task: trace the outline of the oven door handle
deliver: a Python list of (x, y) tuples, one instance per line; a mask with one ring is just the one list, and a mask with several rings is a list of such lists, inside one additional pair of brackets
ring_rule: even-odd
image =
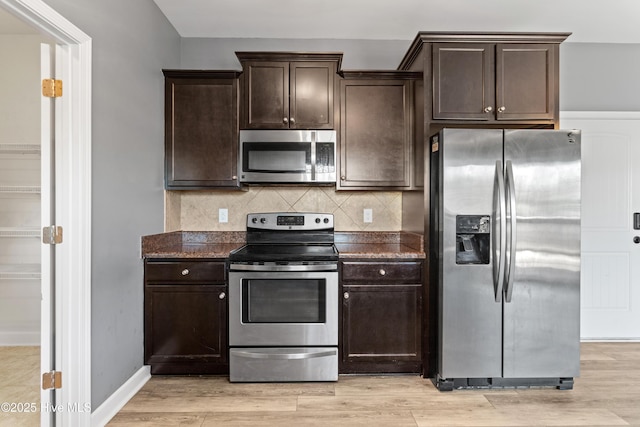
[(243, 351), (236, 349), (232, 351), (235, 356), (256, 359), (286, 360), (306, 359), (326, 357), (337, 355), (337, 349), (328, 350), (324, 349), (316, 352), (297, 352), (293, 349), (284, 349), (280, 352), (273, 352), (265, 353), (261, 352)]
[(337, 264), (325, 264), (303, 265), (270, 265), (248, 264), (230, 264), (229, 269), (232, 271), (254, 271), (277, 272), (290, 272), (313, 271), (337, 271)]

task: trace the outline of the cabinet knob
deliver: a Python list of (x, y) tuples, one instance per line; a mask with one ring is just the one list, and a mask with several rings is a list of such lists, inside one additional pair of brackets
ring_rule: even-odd
[(385, 276), (386, 275), (386, 271), (384, 269), (380, 269), (379, 272), (379, 273), (381, 276)]
[(292, 118), (290, 118), (290, 122), (291, 124), (295, 124), (295, 120), (292, 116)]
[(484, 111), (485, 113), (489, 113), (494, 109), (490, 106), (488, 106), (484, 108)]
[(348, 292), (344, 292), (343, 294), (343, 298), (346, 300), (348, 300), (350, 296)]
[(288, 124), (288, 118), (286, 117), (283, 118), (283, 123), (286, 124)]
[(190, 273), (189, 269), (183, 269), (181, 273), (184, 276), (188, 275)]
[(346, 176), (342, 175), (341, 178), (341, 180), (345, 180), (346, 178)]
[(219, 299), (222, 300), (226, 298), (226, 294), (225, 292), (221, 292), (219, 295)]
[(233, 180), (236, 180), (237, 178), (236, 174), (235, 176), (234, 174), (232, 177)]
[(498, 112), (502, 113), (503, 112), (506, 110), (506, 107), (502, 106), (498, 108)]

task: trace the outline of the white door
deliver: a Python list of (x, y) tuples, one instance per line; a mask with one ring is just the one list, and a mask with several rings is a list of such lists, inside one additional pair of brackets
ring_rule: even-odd
[(569, 112), (561, 115), (561, 129), (577, 128), (582, 130), (582, 261), (581, 284), (581, 338), (586, 339), (640, 339), (640, 243), (634, 243), (634, 237), (640, 236), (640, 230), (633, 229), (633, 213), (640, 213), (640, 113), (621, 113)]

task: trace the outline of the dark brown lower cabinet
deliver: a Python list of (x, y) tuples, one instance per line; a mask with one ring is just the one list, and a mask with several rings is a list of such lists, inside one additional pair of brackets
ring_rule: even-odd
[(227, 303), (227, 289), (224, 279), (224, 261), (160, 261), (146, 260), (145, 265), (145, 315), (145, 364), (151, 365), (151, 374), (228, 374)]
[(420, 373), (422, 364), (422, 342), (421, 338), (422, 310), (422, 262), (369, 262), (350, 262), (342, 262), (342, 280), (341, 285), (342, 307), (342, 317), (340, 345), (341, 356), (340, 365), (340, 373)]

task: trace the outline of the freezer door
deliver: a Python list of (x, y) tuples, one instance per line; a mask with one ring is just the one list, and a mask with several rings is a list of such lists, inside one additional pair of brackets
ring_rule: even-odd
[(503, 374), (505, 378), (572, 377), (579, 375), (580, 245), (580, 191), (581, 187), (580, 132), (559, 130), (505, 130), (505, 159), (506, 170), (511, 164), (512, 176), (506, 176), (508, 192), (509, 182), (513, 185), (515, 204), (515, 221), (513, 233), (515, 248), (514, 270), (511, 282), (505, 285)]
[(496, 163), (502, 161), (503, 151), (503, 130), (494, 130), (443, 129), (439, 136), (438, 236), (439, 242), (439, 294), (440, 314), (438, 372), (442, 378), (481, 377), (501, 377), (502, 329), (502, 301), (496, 301), (495, 295), (491, 231), (493, 227), (494, 191), (496, 184)]

